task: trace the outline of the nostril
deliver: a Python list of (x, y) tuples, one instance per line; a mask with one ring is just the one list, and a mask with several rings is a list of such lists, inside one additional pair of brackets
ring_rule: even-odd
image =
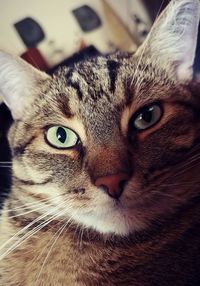
[(102, 184), (102, 185), (99, 186), (101, 189), (103, 191), (111, 197), (117, 199), (118, 199), (123, 191), (120, 187), (120, 190), (119, 188), (114, 190), (115, 189), (110, 188), (107, 186)]
[(95, 182), (95, 186), (99, 187), (110, 196), (116, 199), (118, 199), (121, 195), (129, 178), (129, 176), (125, 173), (119, 173), (117, 174), (109, 175), (97, 178)]
[(111, 197), (116, 198), (114, 199), (118, 199), (121, 195), (124, 189), (127, 182), (128, 181), (122, 180), (124, 181), (119, 182), (118, 188), (117, 186), (114, 190), (110, 185), (110, 187), (106, 185), (103, 184), (99, 185), (99, 188), (103, 189), (101, 190), (103, 191)]
[(101, 184), (103, 185), (99, 185), (99, 189), (100, 188), (105, 192), (109, 194), (109, 190), (108, 186)]
[(119, 182), (120, 191), (121, 189), (123, 191), (127, 183), (127, 181), (125, 180), (123, 180)]

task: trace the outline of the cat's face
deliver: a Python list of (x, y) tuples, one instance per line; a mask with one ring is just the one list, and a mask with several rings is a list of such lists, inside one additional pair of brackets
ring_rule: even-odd
[[(13, 154), (13, 191), (19, 193), (22, 189), (25, 202), (30, 198), (43, 202), (43, 208), (37, 211), (40, 213), (47, 212), (58, 214), (64, 219), (71, 219), (84, 226), (93, 228), (100, 232), (125, 235), (133, 231), (145, 228), (150, 222), (172, 212), (197, 194), (196, 186), (200, 183), (198, 176), (199, 164), (193, 165), (199, 153), (198, 136), (200, 125), (199, 111), (200, 105), (199, 100), (188, 83), (191, 76), (191, 63), (194, 57), (195, 45), (198, 23), (198, 1), (175, 1), (159, 19), (146, 42), (135, 55), (118, 54), (86, 61), (79, 64), (72, 68), (63, 68), (52, 78), (34, 71), (7, 55), (0, 55), (5, 68), (2, 72), (2, 94), (8, 88), (17, 98), (18, 103), (13, 104), (9, 94), (5, 99), (16, 120), (10, 130), (9, 138)], [(184, 49), (182, 43), (178, 43), (176, 48), (163, 40), (161, 33), (169, 34), (171, 41), (188, 38), (188, 46)], [(13, 77), (15, 65), (21, 72), (22, 78), (27, 76), (26, 84), (20, 82), (20, 77), (13, 81), (6, 78), (9, 73)], [(176, 21), (176, 29), (169, 31)], [(191, 56), (185, 55), (192, 48)], [(188, 24), (183, 26), (183, 19)]]

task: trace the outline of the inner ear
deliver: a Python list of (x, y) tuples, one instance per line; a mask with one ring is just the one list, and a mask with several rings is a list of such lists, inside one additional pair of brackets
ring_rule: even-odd
[(172, 0), (166, 8), (155, 22), (150, 32), (142, 46), (139, 49), (136, 54), (140, 57), (148, 57), (148, 60), (152, 62), (159, 67), (163, 68), (169, 72), (174, 73), (174, 75), (178, 81), (183, 82), (188, 81), (192, 79), (193, 71), (192, 69), (194, 61), (197, 42), (198, 29), (200, 12), (200, 5), (199, 0)]

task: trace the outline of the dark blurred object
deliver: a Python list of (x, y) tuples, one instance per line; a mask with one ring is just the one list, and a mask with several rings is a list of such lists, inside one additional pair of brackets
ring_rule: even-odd
[(58, 65), (54, 66), (53, 68), (48, 70), (47, 72), (50, 74), (51, 74), (59, 68), (59, 67), (64, 66), (70, 66), (76, 63), (86, 59), (94, 57), (100, 55), (100, 52), (92, 45), (85, 48), (74, 54), (70, 57), (66, 59), (66, 60), (62, 62)]
[(89, 32), (98, 28), (102, 25), (101, 20), (97, 14), (92, 8), (87, 5), (84, 5), (72, 11), (81, 28), (84, 32)]
[(154, 22), (155, 20), (163, 9), (169, 4), (170, 0), (143, 0), (143, 2), (147, 10), (152, 21)]
[(38, 49), (36, 48), (31, 48), (29, 49), (21, 55), (22, 58), (31, 64), (35, 67), (39, 69), (44, 71), (48, 70), (48, 66), (45, 60)]
[(195, 59), (194, 66), (194, 74), (197, 75), (198, 79), (199, 78), (200, 72), (200, 27), (199, 25), (198, 35), (197, 46)]
[(11, 180), (11, 164), (8, 162), (11, 162), (11, 156), (9, 147), (8, 142), (6, 137), (9, 127), (12, 122), (12, 118), (10, 112), (4, 104), (1, 104), (0, 107), (0, 208), (2, 204), (5, 197), (6, 197), (10, 190)]
[(34, 19), (28, 17), (14, 24), (14, 26), (16, 29), (21, 38), (27, 47), (30, 48), (36, 47), (38, 43), (40, 43), (43, 39), (44, 41), (45, 35), (43, 30), (41, 27)]

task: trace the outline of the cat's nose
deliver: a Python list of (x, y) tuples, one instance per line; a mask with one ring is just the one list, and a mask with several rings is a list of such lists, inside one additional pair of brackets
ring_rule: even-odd
[(130, 178), (128, 174), (124, 173), (117, 173), (119, 174), (115, 174), (97, 178), (95, 182), (95, 186), (100, 187), (110, 196), (116, 199), (118, 199), (121, 195), (124, 189), (124, 187), (129, 179)]

